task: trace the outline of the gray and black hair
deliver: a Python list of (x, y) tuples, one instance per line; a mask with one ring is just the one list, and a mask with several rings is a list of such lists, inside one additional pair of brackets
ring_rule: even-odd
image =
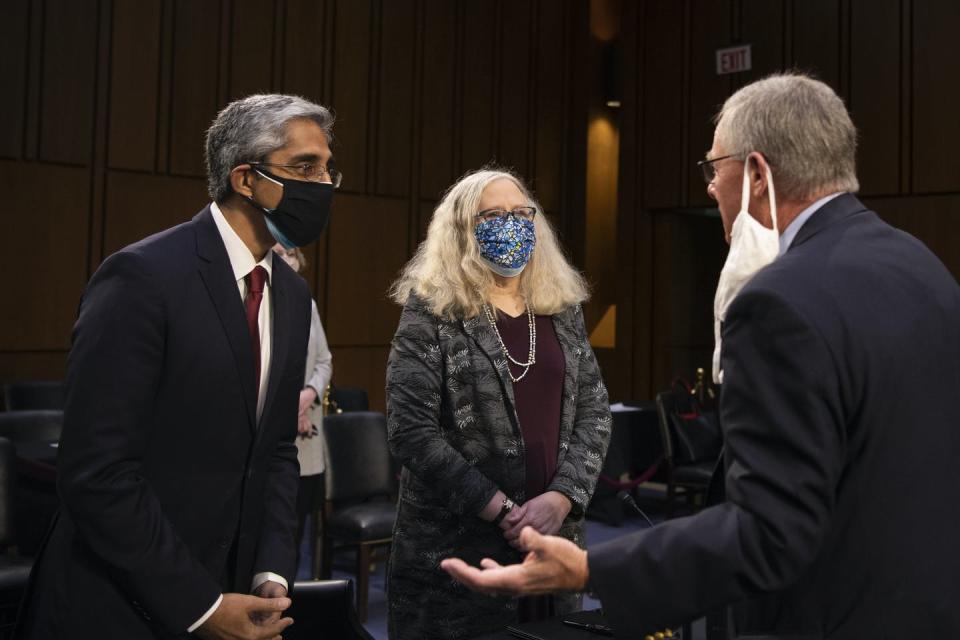
[(215, 202), (222, 202), (233, 192), (230, 181), (230, 174), (233, 168), (247, 162), (264, 161), (268, 155), (286, 145), (286, 125), (289, 121), (300, 118), (312, 120), (324, 131), (328, 141), (332, 143), (332, 128), (335, 118), (328, 109), (298, 96), (274, 94), (260, 94), (248, 96), (230, 103), (219, 113), (207, 132), (205, 152), (209, 195)]
[(774, 74), (744, 87), (728, 98), (716, 118), (718, 141), (725, 152), (743, 160), (750, 152), (761, 152), (771, 166), (778, 194), (795, 199), (804, 199), (831, 191), (856, 192), (859, 188), (855, 166), (856, 130), (841, 98), (826, 84), (809, 76), (797, 73)]

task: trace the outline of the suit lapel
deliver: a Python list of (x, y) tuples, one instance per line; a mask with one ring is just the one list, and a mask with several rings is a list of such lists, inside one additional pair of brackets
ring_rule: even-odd
[(208, 207), (193, 218), (199, 261), (199, 272), (217, 313), (233, 353), (247, 410), (249, 428), (254, 431), (256, 423), (256, 393), (255, 376), (249, 331), (246, 325), (243, 305), (226, 250)]
[(289, 328), (293, 320), (289, 303), (290, 299), (279, 269), (274, 266), (271, 287), (271, 304), (273, 317), (271, 324), (272, 338), (268, 384), (261, 418), (261, 422), (269, 413), (280, 383), (282, 379), (287, 357), (290, 334)]

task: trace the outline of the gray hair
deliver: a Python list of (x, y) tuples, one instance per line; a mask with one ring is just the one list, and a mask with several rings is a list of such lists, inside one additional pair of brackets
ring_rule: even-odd
[(222, 202), (233, 192), (230, 181), (230, 173), (236, 166), (248, 162), (264, 161), (268, 155), (286, 145), (286, 125), (289, 121), (300, 118), (306, 118), (316, 123), (326, 135), (328, 142), (332, 142), (332, 129), (334, 117), (328, 109), (298, 96), (274, 94), (257, 94), (230, 103), (219, 113), (207, 132), (205, 158), (207, 170), (209, 195), (215, 202)]
[(725, 152), (743, 160), (750, 152), (760, 152), (770, 163), (778, 193), (794, 199), (804, 199), (830, 191), (856, 192), (859, 188), (855, 167), (856, 130), (840, 97), (826, 84), (806, 75), (788, 73), (773, 75), (743, 87), (728, 99), (716, 117), (718, 141)]

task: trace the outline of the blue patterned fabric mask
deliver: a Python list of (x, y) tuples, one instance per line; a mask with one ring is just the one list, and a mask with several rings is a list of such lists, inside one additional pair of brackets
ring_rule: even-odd
[(494, 219), (481, 222), (475, 226), (475, 236), (479, 244), (480, 255), (494, 272), (504, 277), (513, 277), (521, 274), (532, 254), (536, 240), (533, 220), (519, 219), (513, 215), (506, 215)]

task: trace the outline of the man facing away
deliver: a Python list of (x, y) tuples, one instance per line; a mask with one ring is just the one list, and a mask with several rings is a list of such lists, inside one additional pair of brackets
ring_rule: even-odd
[(294, 441), (310, 318), (310, 296), (304, 281), (269, 249), (278, 241), (289, 247), (312, 243), (326, 226), (336, 173), (329, 169), (332, 116), (326, 108), (294, 96), (256, 95), (231, 103), (219, 114), (207, 134), (206, 155), (211, 203), (190, 221), (122, 249), (103, 262), (83, 293), (68, 364), (66, 408), (58, 464), (61, 510), (34, 568), (17, 635), (23, 638), (173, 638), (193, 633), (203, 638), (275, 638), (293, 620), (280, 617), (291, 601), (284, 596), (295, 575), (296, 494), (299, 474)]
[(960, 287), (944, 266), (918, 240), (885, 224), (853, 195), (858, 187), (854, 167), (856, 133), (841, 99), (826, 85), (803, 75), (776, 75), (747, 86), (728, 99), (718, 117), (714, 141), (703, 165), (709, 193), (718, 203), (730, 248), (714, 304), (719, 340), (714, 375), (723, 382), (720, 410), (725, 439), (725, 503), (582, 552), (559, 540), (524, 531), (529, 554), (523, 566), (472, 568), (455, 559), (444, 560), (446, 570), (477, 589), (528, 593), (588, 587), (598, 594), (610, 623), (623, 639), (697, 617), (718, 606), (733, 604), (735, 632), (838, 639), (917, 637), (960, 637), (960, 552), (960, 519), (955, 512), (960, 496), (960, 427), (955, 406), (960, 393)]

